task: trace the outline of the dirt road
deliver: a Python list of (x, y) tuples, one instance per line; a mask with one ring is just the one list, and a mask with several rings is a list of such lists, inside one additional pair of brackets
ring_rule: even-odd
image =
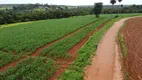
[(122, 76), (120, 63), (118, 59), (119, 59), (119, 58), (118, 54), (119, 55), (117, 46), (116, 44), (117, 34), (120, 28), (127, 19), (128, 19), (130, 18), (126, 18), (122, 19), (117, 22), (115, 22), (115, 23), (105, 34), (97, 50), (96, 55), (92, 60), (93, 60), (91, 66), (89, 66), (85, 72), (86, 72), (86, 76), (85, 79), (88, 80), (122, 80)]

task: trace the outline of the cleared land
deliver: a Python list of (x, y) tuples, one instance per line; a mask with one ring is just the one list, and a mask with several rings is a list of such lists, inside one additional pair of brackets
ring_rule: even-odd
[(129, 80), (142, 80), (142, 53), (141, 55), (142, 51), (142, 17), (138, 18), (133, 18), (128, 20), (125, 25), (122, 32), (122, 36), (124, 37), (124, 43), (126, 47), (126, 50), (127, 54), (125, 54), (126, 59), (125, 60), (125, 64), (124, 62), (127, 71), (128, 71), (129, 76)]

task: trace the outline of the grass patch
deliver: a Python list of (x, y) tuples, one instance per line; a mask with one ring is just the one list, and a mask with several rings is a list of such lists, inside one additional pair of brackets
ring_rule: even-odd
[[(125, 45), (124, 39), (122, 34), (122, 30), (125, 26), (125, 23), (119, 31), (118, 36), (121, 49), (121, 50), (124, 60), (127, 58), (127, 49)], [(125, 66), (125, 63), (123, 61), (123, 68), (124, 76), (124, 80), (129, 80), (129, 74)]]
[(22, 24), (27, 24), (32, 23), (32, 21), (30, 22), (23, 22), (10, 24), (0, 25), (0, 29), (3, 28), (15, 26)]
[(121, 47), (122, 48), (122, 52), (125, 59), (127, 56), (127, 51), (124, 41), (123, 36), (120, 34), (119, 38)]

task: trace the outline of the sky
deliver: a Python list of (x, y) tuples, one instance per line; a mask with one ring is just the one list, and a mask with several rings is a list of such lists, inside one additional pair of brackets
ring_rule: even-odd
[[(49, 4), (64, 5), (92, 5), (96, 2), (103, 2), (104, 5), (106, 5), (110, 4), (110, 0), (0, 0), (0, 4), (23, 4), (27, 3), (25, 4), (30, 3), (39, 3), (43, 4), (47, 3)], [(123, 0), (122, 3), (123, 4), (142, 4), (142, 0)]]

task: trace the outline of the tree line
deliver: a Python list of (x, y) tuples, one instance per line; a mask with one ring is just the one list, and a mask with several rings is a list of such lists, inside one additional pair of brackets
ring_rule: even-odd
[[(52, 19), (65, 18), (70, 17), (83, 15), (87, 15), (94, 14), (94, 7), (92, 6), (70, 6), (58, 5), (38, 4), (23, 4), (19, 5), (13, 6), (13, 8), (11, 9), (0, 10), (0, 24), (6, 24), (19, 22), (23, 22), (39, 20)], [(104, 14), (121, 13), (142, 13), (142, 5), (134, 5), (125, 7), (121, 5), (121, 7), (117, 7), (113, 6), (115, 8), (105, 8), (105, 6), (101, 6), (101, 12)]]
[(7, 10), (9, 9), (4, 10), (0, 10), (0, 24), (6, 24), (18, 22), (22, 22), (33, 21), (38, 20), (53, 19), (64, 18), (76, 16), (83, 15), (81, 16), (86, 15), (92, 14), (92, 8), (86, 7), (74, 7), (74, 8), (66, 6), (49, 5), (45, 4), (46, 5), (38, 4), (21, 4), (23, 5), (13, 6), (13, 9)]
[[(142, 13), (142, 5), (135, 5), (135, 4), (130, 6), (126, 6), (128, 7), (121, 5), (123, 4), (120, 4), (122, 1), (123, 0), (110, 0), (110, 2), (112, 5), (111, 9), (109, 6), (109, 8), (107, 7), (108, 8), (104, 7), (103, 9), (103, 3), (99, 2), (101, 3), (95, 3), (94, 6), (93, 13), (97, 16), (95, 17), (99, 17), (99, 16), (101, 13), (106, 14), (113, 14), (126, 13)], [(119, 5), (115, 6), (113, 5), (118, 1), (119, 2)]]

